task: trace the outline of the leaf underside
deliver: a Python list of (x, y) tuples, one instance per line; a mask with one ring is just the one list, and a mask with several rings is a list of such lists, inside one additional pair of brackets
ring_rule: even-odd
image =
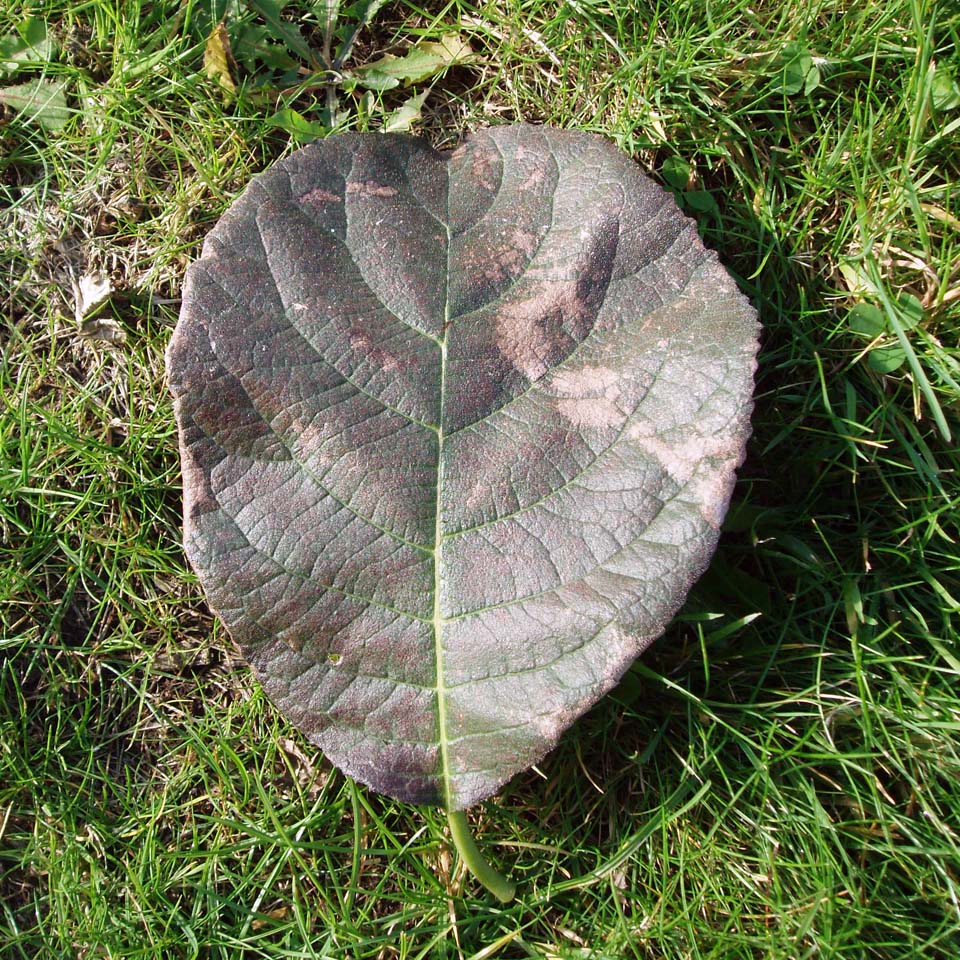
[(713, 552), (747, 436), (757, 332), (755, 313), (671, 199), (610, 144), (592, 135), (519, 125), (487, 129), (445, 154), (409, 136), (345, 134), (305, 147), (256, 177), (207, 238), (201, 258), (188, 271), (181, 316), (167, 356), (181, 438), (186, 550), (212, 605), (243, 648), (273, 702), (348, 774), (396, 798), (463, 809), (542, 757), (570, 724), (612, 686), (641, 650), (660, 634)]

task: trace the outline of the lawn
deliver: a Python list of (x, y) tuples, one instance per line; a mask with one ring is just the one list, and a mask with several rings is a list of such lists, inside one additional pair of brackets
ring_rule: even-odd
[[(14, 958), (644, 958), (956, 957), (960, 951), (960, 166), (960, 11), (948, 2), (536, 0), (343, 5), (335, 37), (326, 36), (326, 3), (52, 0), (0, 5), (0, 745), (0, 956)], [(381, 798), (344, 777), (270, 705), (206, 601), (182, 554), (180, 468), (163, 355), (178, 315), (181, 282), (205, 235), (255, 172), (328, 130), (409, 129), (446, 148), (477, 127), (521, 120), (604, 134), (672, 192), (756, 307), (763, 326), (752, 437), (715, 559), (665, 634), (544, 760), (468, 815), (484, 854), (518, 884), (516, 900), (501, 906), (464, 869), (450, 841), (444, 812)], [(317, 73), (317, 57), (356, 36), (337, 74)], [(383, 81), (383, 55), (400, 75)], [(411, 49), (435, 55), (417, 67)]]

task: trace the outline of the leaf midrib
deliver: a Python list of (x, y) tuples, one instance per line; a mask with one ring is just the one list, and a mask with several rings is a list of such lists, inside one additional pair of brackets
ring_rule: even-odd
[(444, 805), (447, 810), (451, 810), (450, 770), (446, 712), (446, 691), (444, 678), (443, 633), (444, 618), (441, 603), (441, 570), (444, 535), (442, 517), (442, 497), (444, 473), (444, 453), (447, 345), (450, 320), (450, 258), (452, 242), (450, 223), (449, 199), (450, 195), (449, 166), (444, 166), (447, 177), (445, 230), (446, 234), (446, 260), (444, 276), (445, 287), (443, 321), (438, 342), (441, 353), (437, 437), (437, 458), (434, 547), (434, 598), (433, 621), (435, 656), (438, 736), (440, 751), (442, 787)]

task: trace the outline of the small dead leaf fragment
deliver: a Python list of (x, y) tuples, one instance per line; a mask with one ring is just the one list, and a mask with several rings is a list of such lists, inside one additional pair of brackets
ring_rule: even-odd
[(262, 913), (258, 918), (253, 920), (251, 928), (255, 931), (260, 931), (272, 925), (271, 921), (283, 922), (289, 914), (289, 906), (282, 906)]
[(207, 39), (204, 51), (203, 61), (205, 74), (209, 79), (216, 80), (224, 92), (225, 97), (233, 97), (236, 93), (236, 85), (233, 79), (233, 72), (236, 68), (236, 63), (231, 52), (230, 43), (225, 25), (222, 21), (215, 25)]
[(126, 341), (126, 335), (119, 323), (109, 317), (91, 317), (82, 322), (79, 332), (81, 336), (89, 340), (118, 346)]
[(74, 284), (75, 302), (75, 315), (78, 322), (82, 321), (109, 298), (113, 291), (112, 283), (108, 278), (94, 274), (85, 274)]

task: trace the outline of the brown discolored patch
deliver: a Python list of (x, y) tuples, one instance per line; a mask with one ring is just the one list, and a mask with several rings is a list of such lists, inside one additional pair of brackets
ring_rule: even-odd
[(450, 309), (455, 317), (477, 309), (502, 297), (507, 287), (519, 281), (530, 267), (546, 231), (546, 226), (536, 225), (532, 228), (499, 219), (481, 231), (475, 231), (466, 241), (456, 240), (452, 248), (452, 255), (457, 265), (457, 270), (451, 281)]
[[(498, 161), (498, 154), (490, 148), (478, 145), (474, 147), (470, 160), (469, 175), (482, 189), (493, 192), (499, 186)], [(459, 159), (455, 152), (452, 158)]]
[(349, 337), (351, 347), (356, 350), (365, 352), (371, 349), (373, 345), (372, 339), (366, 332), (357, 330), (350, 330)]
[(300, 203), (314, 204), (339, 203), (343, 203), (343, 197), (322, 188), (315, 188), (301, 195), (298, 199)]
[(385, 371), (390, 371), (398, 368), (402, 365), (396, 356), (374, 343), (368, 334), (364, 332), (352, 331), (349, 336), (351, 348), (364, 354), (370, 363)]
[(396, 196), (398, 192), (396, 188), (387, 185), (379, 184), (374, 181), (366, 180), (368, 181), (352, 181), (346, 184), (346, 193), (372, 197), (389, 198)]
[(339, 457), (340, 451), (327, 449), (330, 438), (329, 433), (320, 422), (297, 417), (292, 419), (285, 433), (286, 441), (299, 459), (309, 461), (313, 469), (322, 471), (333, 465)]
[(537, 248), (537, 237), (529, 231), (519, 228), (513, 228), (500, 241), (486, 250), (483, 262), (476, 265), (478, 272), (497, 284), (514, 279), (521, 275)]
[(390, 353), (384, 350), (378, 348), (370, 352), (369, 357), (371, 363), (384, 371), (393, 371), (401, 366), (400, 361)]
[(521, 227), (516, 227), (509, 231), (506, 238), (507, 242), (513, 247), (520, 251), (528, 260), (532, 258), (537, 249), (541, 239), (544, 228), (538, 233), (534, 233)]
[(618, 403), (621, 392), (618, 373), (606, 367), (586, 366), (575, 370), (555, 370), (550, 378), (548, 390), (556, 396), (556, 410), (575, 427), (607, 428), (621, 423), (625, 416)]
[(527, 298), (505, 304), (495, 318), (496, 344), (502, 356), (530, 381), (535, 381), (569, 354), (589, 330), (591, 316), (587, 305), (579, 298), (576, 281), (549, 281), (536, 286)]
[(715, 528), (719, 528), (734, 481), (734, 472), (741, 461), (743, 440), (739, 434), (711, 436), (694, 435), (682, 441), (669, 443), (656, 435), (653, 425), (648, 422), (639, 422), (630, 427), (627, 435), (659, 464), (675, 481), (692, 492), (705, 519)]
[(713, 465), (710, 469), (699, 472), (692, 482), (691, 486), (703, 517), (716, 530), (720, 529), (725, 515), (727, 506), (735, 484), (735, 472), (742, 459), (738, 456)]
[[(204, 514), (218, 509), (219, 505), (213, 492), (209, 474), (209, 464), (202, 464), (195, 454), (195, 450), (202, 450), (204, 446), (209, 446), (209, 442), (195, 441), (192, 445), (182, 441), (180, 447), (183, 488), (184, 516), (193, 522)], [(185, 429), (182, 435), (187, 435)]]
[(520, 144), (515, 155), (517, 163), (528, 167), (528, 172), (523, 181), (519, 183), (518, 190), (520, 194), (529, 192), (540, 193), (547, 181), (550, 164), (550, 157), (539, 152), (529, 150)]

